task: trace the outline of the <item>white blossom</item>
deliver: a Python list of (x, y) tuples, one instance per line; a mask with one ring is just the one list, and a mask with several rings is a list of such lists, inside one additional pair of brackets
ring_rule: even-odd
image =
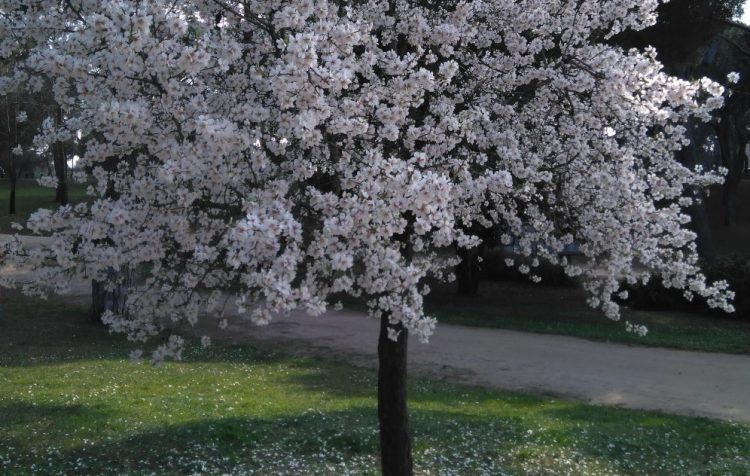
[[(28, 229), (53, 236), (47, 249), (8, 257), (40, 271), (38, 281), (25, 289), (38, 294), (57, 289), (64, 278), (82, 273), (115, 287), (117, 271), (138, 270), (145, 274), (124, 314), (105, 313), (102, 320), (138, 343), (161, 333), (165, 322), (185, 320), (191, 324), (222, 305), (207, 297), (216, 291), (237, 293), (236, 309), (260, 325), (297, 308), (318, 316), (342, 293), (366, 301), (371, 316), (387, 316), (391, 323), (426, 341), (436, 325), (423, 311), (424, 283), (429, 277), (452, 281), (456, 259), (444, 250), (476, 247), (481, 240), (467, 229), (495, 228), (524, 262), (549, 261), (582, 278), (593, 304), (615, 319), (619, 309), (613, 301), (622, 280), (636, 282), (655, 275), (671, 287), (687, 289), (713, 306), (730, 311), (732, 294), (725, 283), (708, 283), (701, 271), (684, 201), (686, 192), (721, 181), (720, 172), (689, 170), (674, 159), (686, 141), (684, 124), (694, 118), (705, 120), (722, 104), (724, 88), (713, 80), (684, 81), (665, 74), (652, 51), (623, 51), (601, 41), (624, 30), (652, 25), (657, 1), (465, 0), (450, 8), (441, 3), (406, 0), (351, 2), (342, 10), (338, 1), (215, 0), (79, 2), (71, 9), (55, 0), (38, 0), (29, 14), (14, 0), (0, 0), (0, 53), (6, 60), (20, 43), (31, 46), (1, 80), (2, 86), (33, 89), (54, 77), (53, 98), (68, 111), (60, 125), (49, 119), (42, 126), (35, 145), (68, 139), (82, 144), (78, 168), (91, 172), (90, 201), (32, 215)], [(181, 341), (175, 338), (158, 347), (151, 361), (180, 357)], [(574, 242), (588, 259), (575, 267), (557, 255)]]
[(636, 334), (642, 337), (646, 336), (648, 332), (647, 328), (643, 325), (639, 325), (630, 323), (631, 322), (626, 321), (625, 326), (626, 324), (626, 331), (632, 333)]
[(50, 176), (46, 175), (44, 176), (40, 176), (37, 180), (38, 184), (43, 187), (50, 188), (56, 188), (58, 184), (58, 178), (55, 176)]

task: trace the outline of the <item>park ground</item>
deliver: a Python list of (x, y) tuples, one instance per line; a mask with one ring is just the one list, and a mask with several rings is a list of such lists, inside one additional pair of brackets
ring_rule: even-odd
[[(427, 298), (427, 311), (444, 323), (579, 337), (598, 341), (714, 352), (750, 354), (750, 321), (729, 317), (707, 317), (683, 312), (649, 311), (625, 308), (620, 323), (603, 319), (601, 313), (586, 305), (584, 292), (573, 287), (531, 286), (524, 283), (482, 282), (478, 296), (458, 297), (452, 287), (438, 287)], [(40, 208), (54, 208), (54, 190), (40, 187), (31, 180), (20, 180), (18, 188), (18, 214), (12, 217), (7, 214), (8, 180), (0, 180), (0, 235), (14, 233), (11, 222), (24, 222), (32, 212)], [(737, 246), (735, 242), (744, 238), (742, 227), (738, 236), (725, 233), (717, 235), (717, 240), (722, 249), (731, 250), (745, 249), (750, 254), (750, 246)], [(644, 338), (625, 331), (624, 320), (646, 326), (650, 331)], [(86, 199), (85, 185), (71, 185), (70, 190), (70, 202), (77, 203)], [(750, 181), (744, 181), (741, 197), (750, 205)], [(714, 199), (712, 215), (720, 215), (720, 201)], [(714, 228), (721, 232), (722, 226), (717, 221)], [(750, 239), (750, 225), (748, 225), (747, 239)], [(743, 207), (742, 212), (750, 216)]]
[[(219, 344), (202, 350), (192, 342), (182, 362), (169, 362), (158, 368), (132, 363), (125, 357), (132, 346), (88, 319), (86, 309), (56, 298), (43, 303), (6, 291), (0, 325), (0, 474), (377, 474), (377, 433), (374, 371), (330, 359), (294, 356), (246, 345)], [(750, 473), (750, 425), (746, 424), (584, 404), (563, 399), (488, 390), (426, 378), (411, 378), (409, 394), (418, 474), (562, 474), (741, 475)]]
[[(16, 192), (16, 216), (8, 215), (10, 187), (9, 179), (0, 179), (0, 233), (15, 233), (11, 226), (13, 222), (24, 223), (32, 213), (41, 208), (52, 208), (56, 206), (54, 199), (55, 193), (54, 189), (46, 188), (37, 185), (35, 180), (29, 179), (19, 179)], [(86, 198), (86, 186), (79, 184), (71, 184), (69, 188), (69, 199), (72, 204), (78, 203)]]
[[(192, 341), (183, 361), (156, 368), (128, 362), (127, 354), (135, 347), (90, 321), (84, 300), (69, 298), (40, 302), (3, 289), (0, 301), (0, 453), (0, 474), (377, 474), (377, 432), (374, 370), (344, 362), (363, 363), (355, 355), (350, 360), (322, 345), (311, 352), (295, 352), (293, 341), (240, 339), (215, 334), (216, 345), (204, 350)], [(588, 404), (564, 398), (543, 389), (514, 394), (455, 382), (483, 383), (481, 377), (462, 375), (460, 369), (446, 367), (412, 377), (409, 397), (415, 441), (415, 460), (419, 474), (695, 474), (750, 475), (750, 424)], [(479, 297), (461, 301), (441, 291), (429, 303), (429, 310), (444, 323), (544, 334), (559, 334), (638, 347), (613, 346), (627, 351), (649, 346), (713, 352), (708, 358), (723, 359), (722, 353), (750, 354), (750, 323), (670, 312), (626, 310), (623, 318), (650, 327), (647, 338), (638, 338), (586, 307), (581, 292), (573, 288), (533, 287), (515, 283), (483, 283)], [(41, 206), (51, 206), (51, 191), (25, 184), (19, 204), (21, 217)], [(0, 233), (7, 232), (12, 218), (0, 212)], [(71, 201), (84, 199), (82, 187), (71, 194)], [(0, 208), (8, 205), (0, 182)], [(421, 352), (436, 349), (436, 341)]]

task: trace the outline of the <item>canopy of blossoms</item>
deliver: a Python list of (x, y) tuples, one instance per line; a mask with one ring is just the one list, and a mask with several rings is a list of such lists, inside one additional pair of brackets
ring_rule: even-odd
[[(165, 319), (195, 321), (205, 315), (222, 315), (230, 305), (260, 324), (296, 308), (318, 315), (344, 294), (363, 298), (374, 317), (387, 313), (393, 325), (427, 340), (436, 323), (422, 312), (426, 277), (451, 279), (452, 246), (473, 247), (479, 243), (467, 230), (494, 226), (519, 245), (521, 270), (533, 278), (540, 260), (549, 260), (582, 277), (593, 304), (615, 319), (620, 283), (656, 278), (730, 310), (726, 283), (707, 284), (699, 268), (687, 214), (691, 190), (721, 180), (718, 175), (684, 167), (673, 156), (685, 143), (683, 123), (692, 117), (704, 118), (722, 104), (723, 87), (707, 80), (691, 83), (665, 75), (651, 52), (623, 51), (605, 41), (625, 28), (641, 28), (654, 22), (657, 0), (350, 0), (189, 0), (159, 1), (43, 0), (19, 6), (17, 0), (0, 0), (0, 57), (16, 58), (13, 69), (0, 80), (0, 92), (21, 86), (36, 91), (52, 80), (55, 97), (66, 113), (61, 127), (42, 127), (39, 144), (80, 137), (83, 152), (79, 164), (93, 175), (89, 202), (34, 214), (27, 227), (52, 236), (49, 247), (16, 258), (38, 270), (36, 281), (24, 285), (27, 292), (61, 291), (69, 277), (82, 274), (103, 281), (137, 270), (143, 277), (129, 294), (127, 315), (106, 315), (111, 327), (141, 341), (159, 332)], [(558, 258), (557, 252), (575, 241), (590, 260), (576, 267)], [(175, 350), (168, 344), (155, 357), (166, 357)]]

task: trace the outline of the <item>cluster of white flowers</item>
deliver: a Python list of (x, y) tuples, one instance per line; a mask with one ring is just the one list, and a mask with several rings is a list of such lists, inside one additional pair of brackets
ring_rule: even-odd
[(625, 324), (627, 332), (633, 333), (643, 337), (647, 336), (648, 330), (644, 325), (633, 324), (626, 320)]
[(53, 188), (57, 187), (59, 180), (56, 176), (45, 176), (38, 177), (37, 181), (40, 186), (48, 188)]
[[(164, 318), (195, 322), (203, 311), (217, 307), (212, 291), (240, 289), (241, 305), (259, 325), (297, 307), (319, 315), (340, 292), (365, 299), (373, 316), (388, 315), (396, 337), (399, 325), (426, 341), (436, 322), (423, 314), (422, 282), (428, 277), (452, 279), (447, 269), (457, 263), (442, 253), (447, 245), (476, 246), (480, 240), (465, 231), (477, 226), (501, 228), (525, 258), (516, 263), (526, 273), (531, 255), (564, 266), (570, 275), (582, 275), (597, 307), (615, 319), (619, 311), (612, 299), (623, 279), (632, 283), (655, 275), (672, 287), (687, 288), (716, 306), (731, 309), (725, 283), (707, 284), (698, 267), (696, 249), (685, 211), (684, 190), (720, 181), (720, 176), (685, 168), (673, 156), (686, 142), (683, 124), (691, 117), (705, 118), (722, 103), (723, 87), (707, 79), (692, 83), (665, 75), (653, 52), (623, 51), (600, 41), (621, 31), (653, 24), (657, 2), (634, 0), (462, 0), (458, 1), (374, 0), (353, 3), (325, 0), (177, 0), (165, 3), (121, 0), (115, 2), (42, 0), (21, 8), (16, 0), (0, 0), (0, 56), (7, 57), (20, 45), (37, 45), (0, 83), (0, 88), (35, 87), (52, 78), (56, 101), (72, 113), (44, 137), (78, 139), (84, 145), (80, 165), (94, 172), (91, 202), (33, 216), (30, 228), (52, 234), (50, 250), (23, 257), (26, 263), (48, 270), (29, 292), (41, 292), (66, 275), (82, 273), (103, 281), (113, 280), (111, 270), (142, 269), (148, 276), (130, 299), (128, 317), (106, 316), (112, 326), (139, 341), (159, 332)], [(556, 254), (575, 241), (593, 264), (570, 266)], [(158, 352), (157, 358), (177, 354), (172, 343)]]

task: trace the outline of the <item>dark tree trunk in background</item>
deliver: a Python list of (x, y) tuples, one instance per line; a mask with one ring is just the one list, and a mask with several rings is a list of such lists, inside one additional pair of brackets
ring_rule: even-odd
[[(716, 160), (724, 160), (724, 143), (721, 137), (720, 122), (712, 126), (694, 119), (687, 122), (687, 136), (690, 140), (690, 144), (679, 151), (677, 157), (682, 164), (691, 169), (696, 169), (700, 167), (707, 169), (713, 168)], [(712, 261), (717, 257), (713, 242), (713, 237), (706, 200), (707, 194), (706, 190), (695, 187), (687, 191), (693, 202), (687, 210), (691, 218), (691, 228), (696, 234), (696, 242), (700, 258), (708, 263)], [(719, 139), (721, 151), (721, 158), (716, 157), (709, 146), (714, 146), (713, 138), (714, 134)]]
[(480, 280), (480, 267), (478, 259), (480, 255), (480, 247), (476, 247), (471, 249), (459, 248), (457, 254), (461, 260), (456, 269), (457, 291), (458, 295), (465, 296), (473, 296), (477, 294)]
[(106, 309), (106, 294), (104, 286), (102, 283), (96, 280), (92, 280), (92, 293), (91, 316), (92, 321), (101, 322), (101, 316)]
[[(91, 319), (96, 322), (101, 322), (101, 316), (105, 311), (110, 310), (116, 313), (121, 313), (126, 311), (126, 300), (129, 288), (132, 283), (133, 278), (132, 273), (125, 273), (123, 281), (110, 291), (107, 290), (104, 283), (96, 280), (92, 280), (92, 294)], [(110, 279), (117, 279), (115, 271), (110, 271)]]
[(10, 148), (10, 142), (7, 147), (9, 160), (9, 171), (8, 171), (10, 183), (9, 211), (10, 215), (16, 215), (16, 198), (17, 176), (15, 157)]
[[(58, 141), (53, 144), (52, 150), (55, 172), (58, 182), (56, 190), (56, 194), (55, 201), (62, 205), (68, 204), (68, 194), (66, 176), (66, 165), (64, 145), (62, 141)], [(62, 109), (58, 106), (56, 111), (55, 122), (58, 127), (62, 124)]]
[[(128, 288), (132, 282), (133, 274), (131, 271), (125, 278), (124, 285), (118, 287), (113, 291), (106, 291), (105, 282), (96, 280), (92, 280), (92, 296), (91, 317), (94, 322), (101, 322), (101, 316), (107, 310), (120, 311), (124, 311)], [(110, 180), (107, 185), (104, 195), (105, 199), (115, 199), (116, 195)], [(108, 280), (114, 280), (116, 272), (110, 268), (108, 271)], [(104, 165), (106, 170), (110, 171), (112, 167), (112, 163)]]
[(411, 439), (407, 406), (407, 348), (408, 332), (399, 324), (393, 327), (396, 331), (400, 331), (397, 341), (393, 341), (388, 338), (389, 317), (385, 314), (381, 319), (378, 347), (379, 366), (378, 373), (378, 415), (380, 431), (380, 450), (382, 466), (382, 472), (384, 476), (413, 476), (411, 450)]
[(722, 161), (723, 165), (728, 171), (722, 191), (723, 204), (725, 215), (725, 226), (733, 226), (736, 222), (736, 197), (744, 166), (743, 162), (745, 158), (745, 153), (739, 149), (745, 145), (740, 143), (740, 137), (735, 118), (732, 114), (723, 114), (719, 125), (718, 132), (721, 150)]
[(706, 262), (713, 262), (716, 258), (716, 251), (714, 247), (711, 228), (706, 203), (705, 193), (701, 193), (696, 197), (694, 197), (694, 201), (689, 210), (693, 231), (697, 234), (696, 242), (699, 256)]
[(5, 105), (6, 123), (7, 131), (5, 131), (5, 137), (2, 143), (2, 153), (8, 153), (8, 164), (9, 168), (8, 172), (10, 184), (9, 211), (10, 215), (16, 215), (16, 197), (17, 175), (15, 155), (13, 152), (13, 148), (18, 145), (18, 133), (16, 120), (18, 105), (15, 103), (11, 104), (8, 93), (5, 96)]

